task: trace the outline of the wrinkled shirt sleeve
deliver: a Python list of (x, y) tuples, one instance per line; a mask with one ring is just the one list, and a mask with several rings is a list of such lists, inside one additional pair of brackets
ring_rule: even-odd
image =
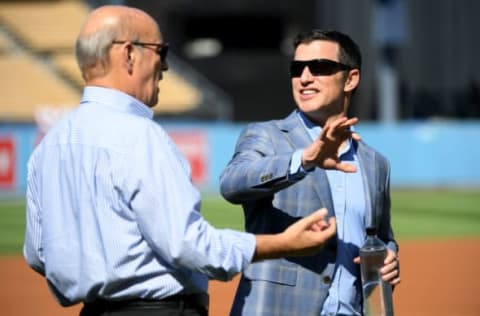
[(40, 206), (37, 199), (38, 195), (37, 188), (37, 181), (30, 165), (35, 163), (34, 159), (30, 159), (28, 167), (28, 182), (26, 197), (26, 222), (25, 241), (23, 249), (23, 254), (29, 266), (42, 275), (45, 275), (44, 261), (41, 243), (42, 235)]
[(243, 270), (252, 260), (255, 248), (255, 238), (252, 234), (228, 230), (218, 230), (211, 226), (200, 214), (201, 202), (201, 197), (199, 192), (193, 185), (190, 178), (190, 168), (186, 160), (180, 153), (165, 131), (159, 127), (153, 126), (145, 137), (148, 143), (132, 150), (131, 167), (125, 179), (125, 192), (131, 192), (130, 201), (132, 209), (136, 216), (140, 230), (152, 249), (167, 262), (176, 268), (187, 268), (216, 279), (227, 280)]

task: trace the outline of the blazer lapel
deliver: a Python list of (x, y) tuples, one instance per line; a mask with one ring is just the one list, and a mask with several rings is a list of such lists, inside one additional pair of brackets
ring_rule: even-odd
[(317, 167), (313, 174), (313, 182), (314, 182), (313, 186), (319, 197), (323, 206), (327, 209), (328, 213), (328, 217), (335, 216), (333, 204), (333, 200), (331, 194), (330, 186), (325, 170), (318, 168)]
[(295, 150), (306, 147), (311, 143), (311, 139), (308, 133), (304, 127), (298, 116), (297, 111), (293, 111), (289, 116), (282, 120), (278, 121), (277, 125), (280, 130), (283, 131), (286, 137), (294, 149)]
[(362, 171), (362, 175), (364, 187), (366, 206), (366, 210), (365, 223), (366, 227), (377, 227), (376, 223), (377, 213), (378, 212), (375, 201), (376, 180), (376, 164), (375, 160), (374, 153), (361, 143), (355, 142), (357, 150), (360, 167)]
[[(283, 120), (279, 121), (278, 126), (285, 134), (294, 149), (295, 150), (306, 147), (311, 144), (312, 140), (299, 118), (296, 110)], [(308, 181), (308, 183), (318, 195), (321, 205), (327, 209), (328, 213), (328, 217), (334, 216), (333, 200), (332, 199), (330, 187), (326, 173), (323, 169), (318, 168), (301, 181)]]

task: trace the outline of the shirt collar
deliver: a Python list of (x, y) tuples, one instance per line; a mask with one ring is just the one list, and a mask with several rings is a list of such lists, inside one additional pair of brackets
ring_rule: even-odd
[[(319, 126), (312, 122), (302, 111), (298, 110), (297, 113), (305, 129), (306, 129), (312, 140), (316, 139), (320, 134), (323, 128)], [(343, 145), (340, 151), (339, 156), (341, 156), (349, 151), (352, 147), (352, 139), (350, 138), (349, 137), (348, 141), (344, 147)], [(349, 129), (353, 131), (353, 126)]]
[(80, 104), (92, 102), (113, 108), (119, 111), (126, 112), (141, 116), (152, 119), (153, 117), (153, 110), (143, 103), (135, 98), (125, 93), (115, 89), (93, 86), (88, 86), (84, 88), (82, 99)]

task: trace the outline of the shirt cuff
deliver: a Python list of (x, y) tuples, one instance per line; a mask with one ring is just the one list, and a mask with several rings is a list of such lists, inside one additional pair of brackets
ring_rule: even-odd
[(255, 250), (257, 247), (257, 241), (254, 234), (245, 232), (238, 232), (239, 234), (237, 235), (240, 240), (239, 241), (235, 246), (241, 248), (241, 252), (243, 253), (243, 259), (242, 270), (246, 270), (245, 269), (251, 262), (252, 264), (253, 257), (255, 254)]
[(290, 164), (289, 173), (289, 178), (291, 179), (295, 179), (303, 177), (309, 172), (313, 171), (314, 167), (305, 170), (301, 164), (301, 159), (303, 151), (303, 149), (298, 149), (293, 153)]

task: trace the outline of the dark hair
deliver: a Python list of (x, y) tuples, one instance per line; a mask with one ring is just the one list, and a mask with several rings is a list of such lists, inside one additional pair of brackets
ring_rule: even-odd
[(338, 58), (340, 63), (347, 65), (353, 68), (361, 70), (361, 65), (362, 61), (361, 54), (360, 50), (357, 44), (347, 35), (338, 31), (332, 30), (325, 30), (316, 29), (298, 34), (294, 40), (294, 50), (301, 44), (307, 44), (313, 41), (318, 40), (324, 40), (333, 42), (338, 43), (340, 49)]

